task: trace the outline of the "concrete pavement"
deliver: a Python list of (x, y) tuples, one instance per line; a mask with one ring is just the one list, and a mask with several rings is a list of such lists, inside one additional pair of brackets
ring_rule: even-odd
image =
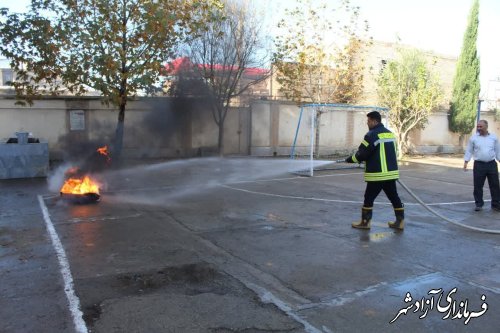
[[(406, 227), (404, 232), (395, 232), (386, 225), (394, 214), (383, 192), (376, 201), (371, 231), (351, 229), (350, 223), (359, 217), (364, 185), (360, 168), (322, 172), (311, 178), (288, 174), (277, 160), (226, 159), (203, 161), (170, 162), (109, 172), (101, 176), (107, 183), (100, 203), (91, 205), (75, 205), (50, 192), (45, 179), (0, 181), (0, 332), (162, 332), (357, 332), (500, 332), (500, 235), (472, 231), (443, 221), (424, 209), (399, 186), (400, 194), (406, 206)], [(455, 165), (426, 164), (413, 161), (401, 166), (401, 180), (423, 200), (444, 215), (463, 224), (500, 231), (500, 214), (488, 208), (480, 212), (473, 212), (471, 172), (465, 172)], [(52, 224), (66, 257), (76, 301), (68, 300), (67, 279), (61, 271), (61, 259), (46, 226)], [(83, 316), (83, 326), (78, 324), (78, 310)], [(485, 186), (485, 199), (490, 197)]]

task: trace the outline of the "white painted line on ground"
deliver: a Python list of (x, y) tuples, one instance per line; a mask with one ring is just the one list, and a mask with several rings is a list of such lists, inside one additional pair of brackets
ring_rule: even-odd
[(357, 201), (340, 200), (332, 199), (327, 199), (311, 197), (305, 197), (295, 196), (285, 195), (275, 194), (263, 192), (253, 191), (239, 188), (233, 187), (226, 185), (219, 185), (222, 187), (229, 189), (248, 193), (261, 195), (268, 196), (293, 199), (306, 200), (319, 201), (332, 202), (349, 203), (353, 203), (358, 204), (363, 202)]
[(51, 220), (50, 215), (44, 201), (42, 196), (38, 195), (39, 204), (42, 211), (47, 230), (50, 236), (52, 244), (56, 252), (60, 267), (61, 272), (64, 282), (64, 288), (75, 327), (77, 333), (89, 333), (83, 318), (83, 314), (80, 309), (80, 302), (74, 291), (73, 284), (73, 280), (66, 254), (57, 233)]
[(346, 304), (351, 303), (363, 297), (368, 294), (375, 292), (381, 287), (384, 287), (390, 284), (386, 282), (381, 282), (377, 284), (369, 286), (362, 290), (354, 292), (352, 291), (348, 291), (343, 295), (339, 295), (332, 299), (327, 299), (322, 301), (318, 303), (311, 303), (302, 305), (298, 310), (303, 310), (320, 307), (333, 307), (342, 306)]
[[(238, 191), (254, 194), (275, 197), (292, 199), (303, 200), (319, 201), (328, 202), (347, 203), (358, 204), (363, 204), (363, 201), (340, 200), (338, 199), (330, 199), (311, 197), (294, 196), (288, 195), (275, 194), (264, 192), (254, 191), (230, 186), (226, 185), (219, 185), (222, 187), (233, 190)], [(427, 204), (428, 206), (449, 205), (453, 205), (470, 203), (474, 203), (474, 201), (463, 201), (459, 202), (449, 202), (433, 203)], [(418, 203), (405, 203), (405, 206), (416, 206), (421, 205)], [(391, 205), (391, 202), (379, 202), (379, 204)]]
[(291, 306), (274, 295), (269, 291), (259, 286), (252, 283), (248, 283), (247, 286), (256, 292), (264, 303), (269, 303), (273, 304), (277, 307), (282, 311), (286, 313), (287, 315), (303, 325), (306, 332), (309, 333), (322, 333), (322, 331), (313, 326), (313, 325), (293, 311)]

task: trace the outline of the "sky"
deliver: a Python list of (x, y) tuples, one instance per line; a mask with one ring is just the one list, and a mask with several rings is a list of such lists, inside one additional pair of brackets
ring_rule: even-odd
[[(367, 20), (370, 28), (368, 34), (378, 41), (395, 42), (399, 39), (402, 44), (409, 45), (427, 51), (432, 51), (438, 54), (447, 56), (458, 57), (462, 47), (463, 37), (467, 24), (468, 17), (473, 0), (351, 0), (351, 5), (360, 6), (360, 17)], [(480, 0), (480, 6), (479, 25), (477, 47), (481, 66), (481, 80), (482, 94), (487, 93), (489, 81), (500, 77), (500, 13), (500, 0)], [(257, 7), (265, 8), (263, 15), (266, 19), (268, 32), (272, 36), (274, 27), (282, 15), (285, 7), (293, 7), (294, 0), (249, 0)], [(326, 0), (330, 2), (337, 4), (340, 0)]]
[[(447, 56), (458, 57), (462, 46), (463, 36), (467, 23), (468, 14), (474, 0), (351, 0), (351, 4), (359, 6), (362, 19), (366, 19), (370, 25), (369, 35), (376, 40), (390, 42), (396, 42), (399, 36), (401, 43)], [(479, 28), (477, 45), (481, 66), (481, 80), (482, 94), (486, 93), (490, 80), (496, 79), (500, 77), (500, 24), (500, 0), (480, 0)], [(272, 36), (275, 27), (286, 7), (293, 7), (295, 0), (249, 0), (255, 7), (261, 9), (268, 35)], [(14, 11), (23, 11), (29, 2), (28, 0), (0, 0), (0, 7), (6, 7)], [(340, 0), (325, 0), (337, 4)]]

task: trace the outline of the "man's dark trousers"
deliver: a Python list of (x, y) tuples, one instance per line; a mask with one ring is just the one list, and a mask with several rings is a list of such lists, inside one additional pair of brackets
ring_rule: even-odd
[(474, 191), (473, 193), (475, 201), (476, 207), (481, 207), (484, 205), (483, 196), (483, 188), (486, 178), (488, 179), (488, 183), (492, 200), (491, 206), (496, 208), (500, 208), (500, 189), (498, 169), (497, 164), (495, 160), (488, 162), (474, 161), (473, 173)]
[(394, 208), (403, 208), (403, 205), (401, 201), (397, 192), (396, 184), (396, 180), (390, 180), (386, 181), (368, 182), (365, 190), (364, 201), (364, 207), (368, 208), (373, 207), (374, 200), (375, 200), (379, 193), (383, 190), (386, 195), (391, 202)]

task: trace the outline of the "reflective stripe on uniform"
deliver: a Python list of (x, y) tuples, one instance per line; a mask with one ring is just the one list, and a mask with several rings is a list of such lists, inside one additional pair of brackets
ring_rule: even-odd
[(394, 142), (395, 144), (396, 140), (397, 139), (378, 139), (380, 140), (376, 140), (374, 143), (375, 147), (376, 146), (380, 143)]
[(381, 171), (382, 173), (386, 173), (388, 171), (387, 166), (386, 155), (385, 150), (385, 146), (386, 145), (382, 144), (380, 146), (379, 152), (380, 150), (380, 157)]
[(394, 134), (389, 132), (387, 133), (380, 133), (377, 135), (379, 139), (375, 141), (374, 145), (376, 146), (377, 145), (380, 143), (393, 142), (395, 143), (396, 142), (396, 138)]
[(381, 181), (398, 179), (399, 177), (399, 172), (400, 171), (397, 170), (393, 171), (381, 172), (369, 173), (365, 173), (364, 178), (365, 181)]
[(379, 139), (394, 139), (396, 138), (394, 134), (390, 132), (383, 132), (385, 133), (380, 133), (377, 135)]

